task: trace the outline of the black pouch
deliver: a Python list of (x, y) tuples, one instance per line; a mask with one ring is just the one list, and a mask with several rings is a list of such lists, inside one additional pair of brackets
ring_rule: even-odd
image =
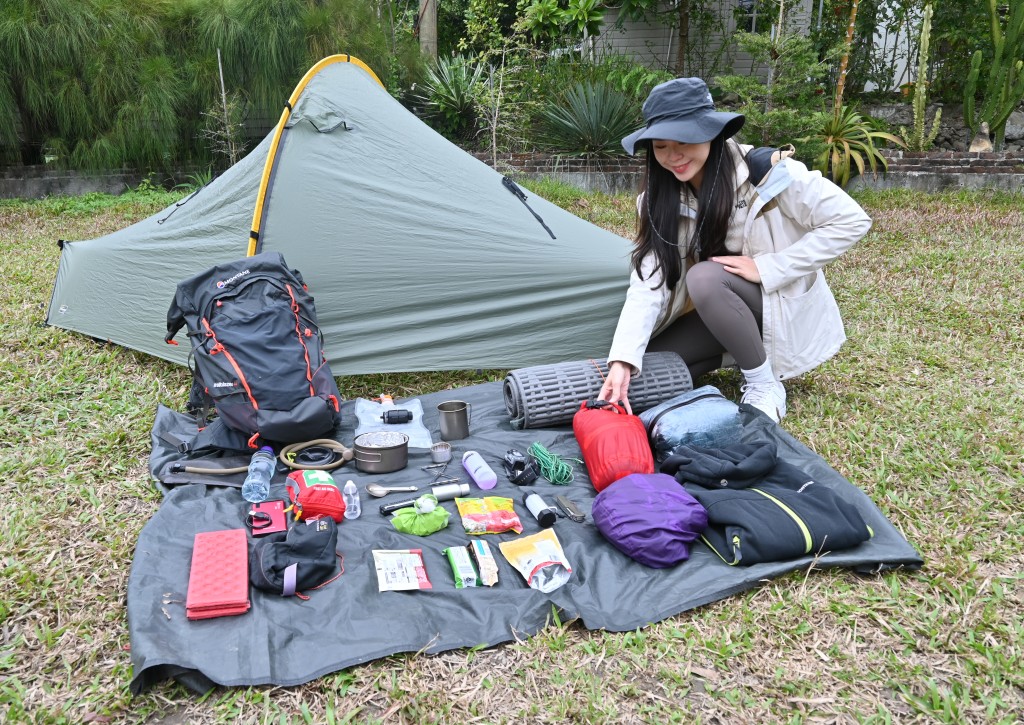
[(255, 588), (289, 597), (301, 591), (321, 586), (338, 573), (338, 559), (336, 555), (337, 527), (332, 518), (319, 518), (306, 522), (296, 522), (286, 533), (272, 534), (256, 542), (250, 556), (250, 581)]

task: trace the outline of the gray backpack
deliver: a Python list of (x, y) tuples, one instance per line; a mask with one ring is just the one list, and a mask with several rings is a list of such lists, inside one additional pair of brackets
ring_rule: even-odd
[(329, 434), (340, 421), (340, 393), (326, 360), (312, 296), (308, 292), (298, 271), (289, 268), (280, 252), (268, 252), (215, 266), (180, 282), (168, 313), (166, 343), (175, 344), (174, 335), (186, 325), (192, 345), (193, 383), (188, 412), (198, 415), (201, 428), (212, 406), (225, 425), (247, 436), (249, 447), (257, 447), (260, 441), (279, 443), (303, 442)]

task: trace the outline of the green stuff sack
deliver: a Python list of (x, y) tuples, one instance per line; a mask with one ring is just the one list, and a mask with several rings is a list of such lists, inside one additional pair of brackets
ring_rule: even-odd
[(438, 505), (438, 500), (433, 494), (424, 494), (418, 498), (413, 506), (401, 509), (395, 512), (392, 518), (392, 524), (398, 532), (413, 534), (419, 536), (426, 536), (442, 529), (448, 525), (450, 514), (447, 510)]

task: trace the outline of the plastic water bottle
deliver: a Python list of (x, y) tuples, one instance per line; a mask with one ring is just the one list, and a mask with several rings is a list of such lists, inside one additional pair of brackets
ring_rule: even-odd
[(352, 480), (348, 480), (345, 484), (342, 491), (343, 499), (346, 506), (344, 516), (347, 519), (355, 519), (359, 517), (361, 513), (361, 504), (358, 489)]
[(270, 483), (276, 467), (276, 457), (271, 447), (264, 446), (254, 453), (249, 464), (247, 476), (242, 487), (242, 495), (245, 500), (252, 503), (258, 503), (266, 500), (270, 492)]
[(463, 455), (462, 462), (464, 468), (480, 489), (490, 489), (494, 488), (497, 482), (497, 477), (495, 473), (477, 451), (468, 451)]

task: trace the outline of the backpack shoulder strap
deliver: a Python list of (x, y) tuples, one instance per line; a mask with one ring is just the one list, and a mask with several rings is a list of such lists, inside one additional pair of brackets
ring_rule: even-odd
[(748, 152), (745, 158), (749, 171), (749, 177), (753, 186), (758, 187), (763, 185), (772, 169), (781, 161), (794, 155), (795, 149), (790, 143), (782, 147), (761, 147), (755, 148)]

